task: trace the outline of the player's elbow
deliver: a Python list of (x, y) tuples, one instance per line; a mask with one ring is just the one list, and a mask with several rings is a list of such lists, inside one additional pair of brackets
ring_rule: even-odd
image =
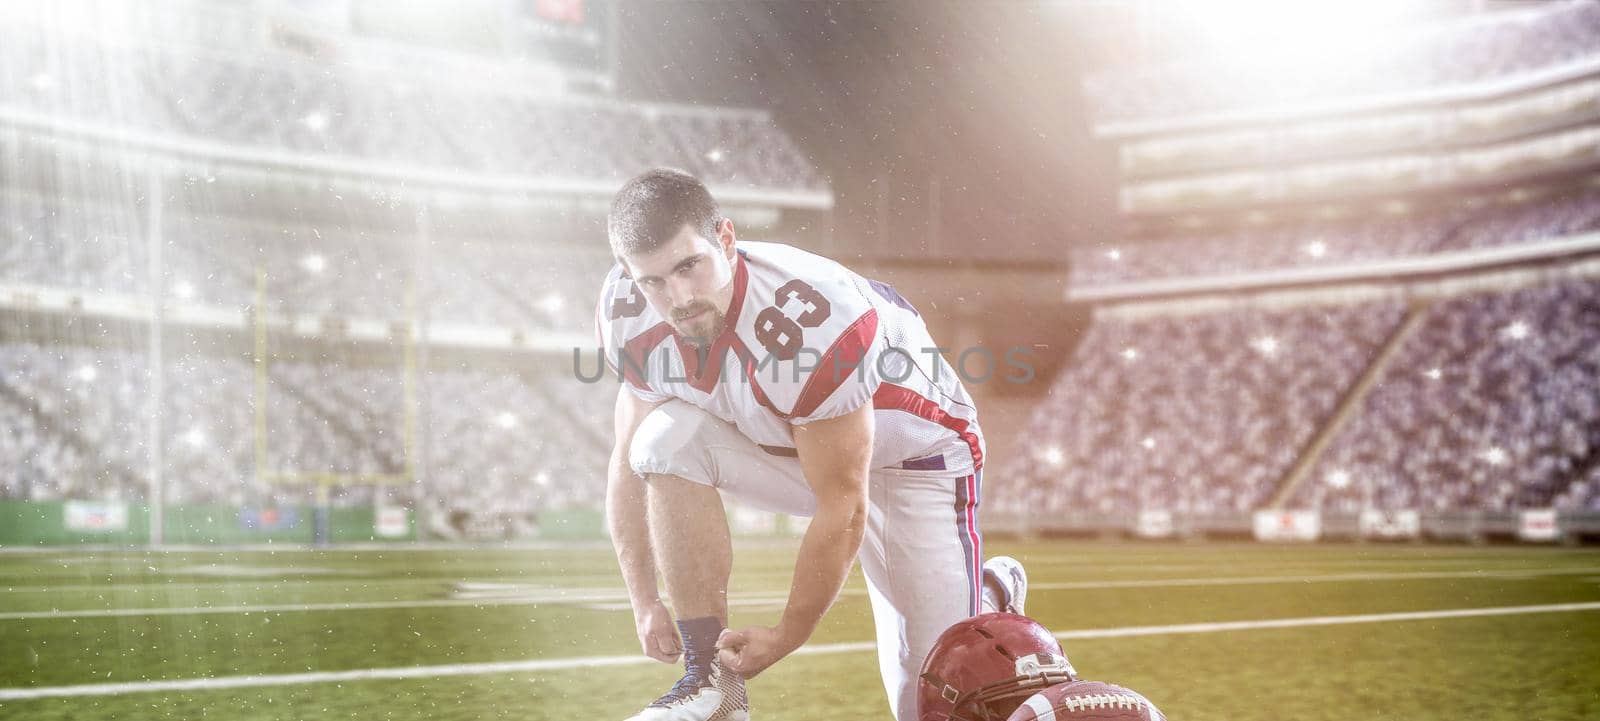
[(868, 518), (868, 504), (865, 484), (862, 484), (858, 492), (848, 491), (835, 495), (826, 502), (819, 504), (818, 515), (826, 515), (833, 532), (845, 540), (854, 540), (857, 544), (863, 538)]

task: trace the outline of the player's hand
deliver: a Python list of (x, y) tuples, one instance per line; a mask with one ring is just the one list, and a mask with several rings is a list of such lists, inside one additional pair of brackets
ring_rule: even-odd
[(666, 663), (676, 663), (682, 651), (681, 644), (671, 613), (662, 601), (658, 599), (635, 608), (636, 631), (644, 654), (653, 659)]
[(721, 633), (717, 641), (718, 657), (723, 665), (747, 679), (753, 678), (764, 670), (796, 649), (801, 643), (788, 638), (775, 627), (753, 626), (737, 631), (726, 629)]

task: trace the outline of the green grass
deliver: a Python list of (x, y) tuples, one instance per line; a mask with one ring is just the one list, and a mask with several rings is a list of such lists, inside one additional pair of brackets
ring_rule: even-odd
[[(537, 550), (40, 553), (0, 554), (0, 614), (57, 612), (41, 618), (0, 618), (0, 689), (636, 654), (630, 613), (588, 603), (537, 602), (482, 606), (447, 606), (454, 581), (516, 583), (548, 598), (562, 591), (617, 596), (621, 587), (608, 547), (592, 545)], [(1600, 611), (1570, 612), (1067, 641), (1067, 652), (1084, 676), (1121, 683), (1144, 692), (1175, 719), (1600, 719)], [(1538, 547), (1206, 545), (994, 542), (985, 551), (1018, 555), (1033, 575), (1030, 613), (1054, 630), (1104, 628), (1600, 601), (1600, 550)], [(27, 700), (0, 703), (0, 719), (624, 719), (673, 682), (678, 671), (659, 663), (598, 668)], [(750, 683), (754, 717), (763, 721), (888, 718), (874, 653), (793, 656)], [(768, 543), (738, 547), (733, 593), (737, 596), (780, 594), (787, 587), (794, 547)], [(813, 643), (871, 640), (870, 611), (858, 575), (813, 638)], [(72, 611), (343, 603), (407, 603), (398, 608), (94, 617)], [(735, 607), (733, 625), (773, 622), (778, 611), (772, 605)]]

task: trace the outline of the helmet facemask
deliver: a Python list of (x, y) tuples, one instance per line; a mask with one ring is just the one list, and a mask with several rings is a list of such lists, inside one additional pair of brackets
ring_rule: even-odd
[(985, 685), (975, 690), (959, 693), (951, 687), (940, 682), (946, 694), (955, 693), (954, 699), (946, 696), (954, 705), (948, 717), (950, 721), (1003, 721), (1026, 699), (1041, 690), (1059, 684), (1078, 680), (1075, 670), (1065, 657), (1047, 653), (1037, 653), (1017, 658), (1015, 663), (1017, 675)]

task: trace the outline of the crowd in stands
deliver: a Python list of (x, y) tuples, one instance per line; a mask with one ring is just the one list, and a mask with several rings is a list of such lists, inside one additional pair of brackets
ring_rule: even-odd
[[(267, 368), (265, 469), (255, 469), (255, 375), (250, 359), (211, 355), (178, 345), (164, 366), (162, 439), (164, 483), (169, 504), (307, 502), (309, 485), (318, 473), (344, 475), (334, 497), (351, 502), (369, 501), (379, 484), (403, 478), (409, 464), (420, 475), (420, 500), (406, 483), (391, 491), (444, 510), (536, 512), (540, 509), (597, 505), (602, 497), (613, 379), (587, 384), (567, 375), (531, 377), (507, 371), (446, 367), (420, 374), (415, 429), (418, 447), (407, 449), (404, 375), (399, 367), (332, 359), (274, 361)], [(12, 341), (0, 345), (0, 496), (37, 499), (92, 498), (149, 499), (151, 373), (142, 351)]]
[[(163, 230), (164, 292), (170, 304), (193, 304), (239, 308), (255, 305), (257, 271), (265, 273), (267, 307), (280, 312), (389, 320), (409, 317), (412, 312), (435, 323), (466, 323), (524, 329), (590, 332), (597, 288), (613, 261), (602, 239), (590, 238), (550, 242), (505, 238), (433, 238), (426, 246), (411, 237), (290, 224), (273, 228), (257, 220), (173, 218)], [(89, 203), (48, 201), (28, 194), (0, 195), (0, 283), (26, 284), (92, 292), (147, 296), (150, 289), (146, 232), (127, 217), (135, 214)], [(413, 289), (408, 312), (407, 289)]]
[(1595, 466), (1582, 478), (1571, 485), (1568, 490), (1557, 496), (1554, 503), (1555, 507), (1564, 511), (1579, 511), (1600, 513), (1600, 466)]
[(1307, 269), (1555, 239), (1600, 229), (1600, 189), (1582, 186), (1548, 190), (1534, 198), (1514, 201), (1487, 198), (1400, 214), (1373, 213), (1332, 220), (1308, 220), (1158, 238), (1136, 239), (1075, 247), (1070, 253), (1073, 285), (1092, 286), (1176, 278), (1226, 276), (1285, 269)]
[(786, 191), (820, 191), (826, 183), (800, 149), (763, 112), (708, 108), (680, 108), (574, 97), (527, 97), (510, 88), (492, 91), (281, 53), (255, 53), (147, 44), (115, 45), (19, 22), (0, 24), (0, 113), (24, 114), (103, 133), (199, 144), (209, 148), (353, 161), (388, 168), (430, 169), (487, 178), (617, 182), (645, 168), (663, 165), (691, 169), (710, 185)]
[(1368, 503), (1384, 508), (1501, 509), (1550, 506), (1581, 471), (1600, 460), (1600, 283), (1593, 279), (1573, 279), (1514, 291), (1485, 293), (1450, 299), (1431, 307), (1415, 333), (1408, 338), (1376, 387), (1364, 398), (1358, 414), (1321, 457), (1308, 482), (1299, 486), (1294, 506), (1352, 510)]
[(1571, 0), (1526, 10), (1468, 17), (1411, 32), (1385, 47), (1363, 48), (1359, 54), (1331, 52), (1323, 63), (1271, 63), (1257, 57), (1240, 60), (1248, 65), (1238, 68), (1225, 61), (1190, 60), (1093, 76), (1084, 85), (1099, 123), (1146, 121), (1356, 98), (1421, 91), (1488, 81), (1579, 61), (1600, 59), (1600, 5), (1588, 0)]
[(1015, 469), (989, 475), (989, 496), (1001, 511), (1051, 514), (1059, 512), (1128, 513), (1146, 507), (1198, 514), (1251, 510), (1266, 501), (1304, 444), (1335, 408), (1345, 387), (1359, 374), (1402, 317), (1402, 305), (1397, 299), (1282, 310), (1244, 308), (1143, 318), (1097, 318), (1024, 433), (1030, 450)]
[[(1131, 513), (1150, 508), (1197, 514), (1261, 509), (1291, 478), (1290, 469), (1390, 336), (1400, 328), (1405, 308), (1398, 300), (1278, 310), (1250, 308), (1134, 319), (1098, 318), (1027, 429), (1030, 453), (1011, 470), (991, 475), (991, 497), (1003, 512), (1020, 515), (1076, 512)], [(1439, 300), (1420, 313), (1368, 389), (1282, 506), (1349, 513), (1368, 507), (1436, 512), (1550, 507), (1600, 510), (1600, 278), (1576, 277), (1515, 289), (1479, 291)]]
[[(1143, 313), (1101, 313), (1035, 414), (1022, 460), (989, 476), (988, 505), (1001, 512), (1126, 514), (1153, 508), (1191, 514), (1238, 513), (1260, 508), (1282, 488), (1290, 470), (1391, 336), (1399, 339), (1397, 349), (1286, 503), (1344, 513), (1370, 506), (1438, 511), (1540, 507), (1600, 510), (1600, 279), (1574, 278), (1509, 290), (1478, 291), (1433, 302), (1398, 336), (1407, 307), (1398, 297), (1278, 307), (1250, 303)], [(453, 360), (422, 373), (415, 397), (418, 446), (407, 444), (405, 376), (397, 363), (327, 356), (277, 359), (267, 366), (266, 474), (403, 474), (410, 463), (423, 475), (422, 500), (439, 508), (480, 512), (597, 505), (602, 497), (611, 379), (589, 385), (567, 375), (538, 376)], [(0, 496), (146, 498), (151, 380), (144, 351), (21, 341), (0, 344)], [(254, 369), (249, 359), (221, 354), (197, 341), (169, 343), (163, 389), (164, 475), (172, 502), (232, 503), (297, 496), (255, 468)], [(354, 501), (373, 491), (352, 489), (339, 496)]]

